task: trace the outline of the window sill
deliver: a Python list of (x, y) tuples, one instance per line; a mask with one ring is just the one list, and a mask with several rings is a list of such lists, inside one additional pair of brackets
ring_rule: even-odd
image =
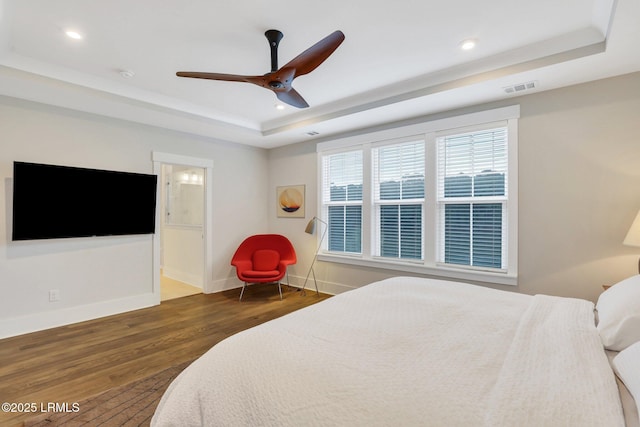
[(346, 256), (330, 254), (318, 254), (318, 261), (329, 262), (389, 270), (411, 273), (422, 274), (446, 279), (471, 281), (503, 285), (517, 286), (517, 276), (499, 272), (480, 271), (465, 269), (458, 269), (446, 266), (429, 266), (421, 263), (403, 262), (396, 262), (389, 260), (375, 259), (366, 259), (359, 256)]

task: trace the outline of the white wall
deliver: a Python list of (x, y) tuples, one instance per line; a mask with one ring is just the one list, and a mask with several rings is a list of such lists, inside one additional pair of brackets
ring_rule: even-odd
[[(531, 294), (542, 293), (595, 300), (602, 290), (601, 285), (611, 283), (637, 273), (637, 260), (640, 255), (640, 248), (623, 247), (622, 241), (640, 206), (640, 72), (629, 75), (511, 99), (507, 101), (473, 107), (420, 119), (425, 121), (508, 105), (521, 104), (521, 117), (519, 124), (519, 283), (517, 288), (498, 286), (494, 287)], [(290, 184), (306, 184), (306, 218), (302, 220), (276, 218), (274, 201), (270, 201), (269, 215), (271, 231), (282, 233), (291, 239), (298, 253), (298, 264), (291, 271), (296, 281), (303, 281), (315, 250), (315, 239), (303, 232), (307, 221), (317, 214), (317, 163), (314, 142), (306, 142), (269, 151), (270, 191), (275, 192), (275, 186)], [(392, 271), (318, 262), (315, 269), (321, 288), (329, 292), (338, 292), (399, 274)]]
[[(219, 290), (240, 285), (229, 262), (234, 250), (245, 236), (267, 230), (267, 202), (268, 159), (266, 151), (212, 140), (4, 97), (0, 97), (0, 174), (3, 184), (0, 188), (0, 327), (0, 338), (156, 304), (160, 297), (153, 294), (152, 236), (109, 237), (20, 242), (10, 242), (10, 204), (13, 160), (145, 173), (153, 173), (152, 151), (210, 159), (214, 161), (213, 182), (209, 188), (213, 195), (214, 212), (208, 220), (212, 226), (215, 243), (212, 249), (213, 271), (208, 280), (208, 289)], [(61, 298), (60, 302), (49, 302), (49, 289), (59, 289)]]
[(203, 249), (203, 229), (200, 227), (190, 227), (162, 224), (163, 244), (163, 259), (162, 263), (163, 275), (172, 279), (203, 289), (203, 279), (202, 275), (204, 270)]
[[(288, 236), (296, 247), (299, 263), (290, 269), (292, 282), (302, 284), (317, 244), (315, 238), (304, 233), (306, 222), (317, 213), (315, 141), (265, 151), (8, 98), (0, 96), (0, 176), (4, 179), (0, 191), (0, 248), (0, 337), (46, 328), (155, 304), (159, 297), (153, 294), (152, 236), (89, 238), (26, 242), (9, 242), (12, 162), (16, 160), (147, 173), (153, 173), (152, 151), (212, 159), (214, 164), (211, 190), (214, 208), (210, 219), (214, 237), (213, 270), (205, 288), (217, 291), (241, 285), (228, 261), (239, 244), (247, 235), (270, 231)], [(596, 299), (603, 283), (612, 283), (635, 273), (640, 249), (623, 246), (621, 242), (640, 205), (640, 119), (640, 72), (629, 75), (422, 118), (428, 120), (518, 103), (522, 106), (519, 127), (520, 210), (519, 227), (519, 284), (516, 290), (529, 294), (540, 293)], [(332, 293), (398, 274), (391, 271), (318, 262), (316, 269), (321, 288)], [(275, 194), (277, 185), (306, 185), (306, 219), (276, 218)], [(61, 301), (52, 303), (47, 300), (49, 289), (60, 289)]]

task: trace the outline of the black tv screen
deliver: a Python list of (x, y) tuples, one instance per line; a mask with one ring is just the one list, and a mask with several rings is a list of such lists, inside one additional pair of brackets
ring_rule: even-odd
[(21, 162), (14, 162), (13, 179), (13, 200), (12, 241), (25, 240), (122, 235), (151, 234), (155, 232), (155, 221), (157, 176), (153, 175)]

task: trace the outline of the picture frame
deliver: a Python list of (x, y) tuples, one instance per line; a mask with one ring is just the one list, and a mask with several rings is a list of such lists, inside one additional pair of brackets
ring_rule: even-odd
[(289, 185), (287, 186), (278, 186), (276, 189), (276, 201), (277, 217), (284, 218), (305, 218), (305, 185)]

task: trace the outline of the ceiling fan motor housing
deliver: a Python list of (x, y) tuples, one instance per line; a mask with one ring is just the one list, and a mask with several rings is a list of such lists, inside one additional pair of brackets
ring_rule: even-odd
[(269, 42), (270, 47), (271, 59), (271, 72), (274, 72), (278, 70), (278, 48), (280, 40), (283, 38), (283, 33), (278, 30), (271, 29), (266, 31), (265, 35)]

